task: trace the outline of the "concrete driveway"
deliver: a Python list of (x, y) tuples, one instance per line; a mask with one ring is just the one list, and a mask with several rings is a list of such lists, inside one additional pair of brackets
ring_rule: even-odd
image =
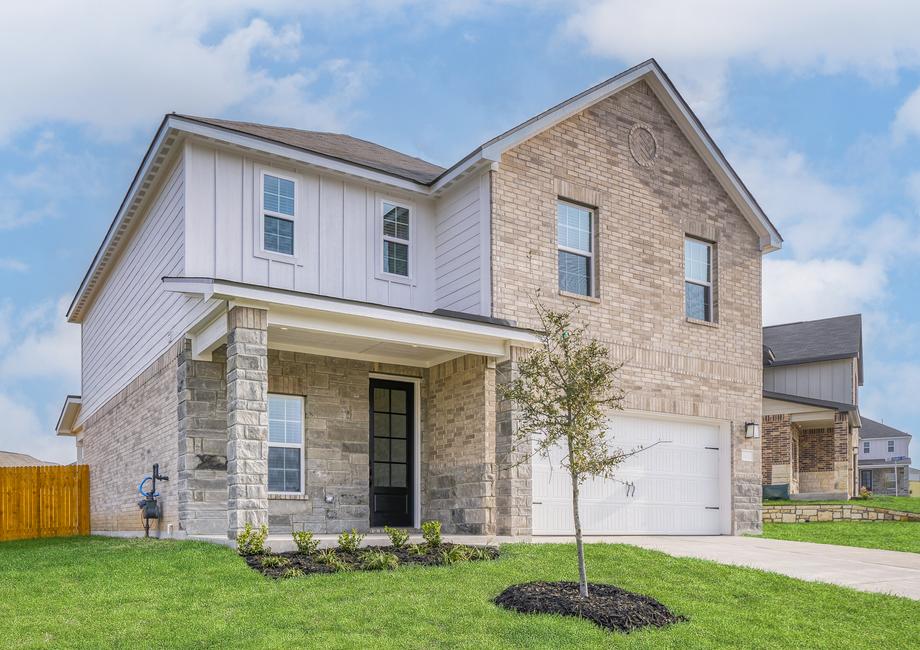
[[(614, 537), (592, 537), (585, 540), (630, 544), (649, 549), (661, 551), (673, 556), (701, 558), (727, 564), (751, 567), (806, 580), (831, 583), (865, 591), (897, 595), (920, 600), (920, 554), (872, 549), (749, 537), (719, 536), (715, 537), (675, 536), (618, 536)], [(535, 541), (562, 541), (562, 538), (535, 538)]]

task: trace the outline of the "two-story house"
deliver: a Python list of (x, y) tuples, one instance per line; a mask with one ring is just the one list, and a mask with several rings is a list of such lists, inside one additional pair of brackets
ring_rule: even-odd
[(862, 416), (859, 434), (858, 463), (860, 485), (875, 494), (906, 496), (910, 496), (910, 465), (909, 448), (912, 436), (908, 433)]
[(761, 452), (761, 255), (781, 246), (781, 237), (658, 65), (650, 60), (579, 94), (483, 144), (447, 169), (347, 135), (170, 114), (165, 117), (73, 301), (67, 318), (82, 328), (82, 395), (66, 402), (58, 433), (75, 436), (82, 461), (90, 465), (92, 529), (112, 533), (140, 529), (135, 486), (156, 462), (162, 472), (160, 533), (227, 539), (247, 523), (268, 523), (275, 534), (302, 527), (322, 534), (439, 519), (447, 532), (525, 536), (571, 532), (571, 501), (564, 472), (549, 459), (532, 459), (513, 444), (518, 414), (496, 389), (514, 375), (517, 360), (537, 343), (534, 297), (557, 309), (579, 304), (578, 316), (624, 365), (625, 410), (610, 415), (610, 442), (619, 448), (661, 442), (623, 467), (620, 481), (592, 481), (582, 491), (586, 533), (742, 533), (760, 528)]
[(832, 318), (763, 327), (763, 483), (767, 494), (797, 496), (801, 498), (848, 498), (858, 492), (856, 448), (860, 423), (858, 403), (859, 388), (863, 383), (862, 338), (862, 320), (859, 314)]

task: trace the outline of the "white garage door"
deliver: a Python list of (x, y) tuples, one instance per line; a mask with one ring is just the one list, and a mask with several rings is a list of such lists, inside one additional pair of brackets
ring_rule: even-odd
[[(718, 425), (640, 416), (617, 415), (612, 418), (608, 434), (612, 448), (631, 449), (640, 445), (647, 447), (658, 441), (662, 442), (625, 461), (619, 468), (616, 480), (590, 480), (583, 484), (580, 497), (583, 534), (593, 535), (616, 534), (718, 534), (722, 532), (720, 504), (720, 435)], [(539, 456), (533, 459), (533, 534), (538, 535), (568, 535), (574, 532), (570, 478), (558, 463), (563, 454), (561, 448), (555, 448), (549, 460)]]

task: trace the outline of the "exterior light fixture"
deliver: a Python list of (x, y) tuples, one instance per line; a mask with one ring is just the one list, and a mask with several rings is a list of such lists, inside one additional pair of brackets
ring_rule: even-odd
[(760, 427), (759, 423), (753, 422), (745, 422), (745, 438), (760, 438), (761, 436)]

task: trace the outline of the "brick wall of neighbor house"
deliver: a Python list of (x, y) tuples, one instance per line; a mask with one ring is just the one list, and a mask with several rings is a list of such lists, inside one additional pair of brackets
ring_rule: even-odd
[[(762, 383), (761, 255), (756, 234), (646, 84), (638, 83), (505, 152), (492, 177), (493, 315), (532, 327), (537, 324), (530, 300), (538, 290), (547, 304), (558, 308), (574, 302), (557, 292), (556, 205), (560, 197), (596, 208), (599, 226), (596, 240), (598, 301), (580, 300), (580, 316), (591, 326), (590, 334), (608, 344), (614, 358), (627, 362), (621, 374), (627, 408), (732, 421), (733, 532), (760, 530), (761, 475), (760, 440), (744, 438), (744, 422), (760, 420)], [(715, 241), (716, 326), (687, 322), (684, 315), (683, 244), (686, 234)], [(637, 164), (628, 148), (629, 131), (636, 123), (649, 126), (657, 139), (657, 158), (649, 168)], [(752, 460), (743, 460), (742, 450), (750, 451)]]
[(853, 469), (850, 454), (852, 435), (846, 413), (838, 413), (833, 427), (813, 429), (805, 429), (801, 432), (799, 456), (800, 469), (799, 476), (799, 492), (844, 492), (848, 494), (853, 483)]
[(180, 526), (186, 533), (194, 535), (224, 535), (227, 531), (227, 407), (226, 382), (226, 346), (212, 353), (212, 362), (192, 359), (190, 341), (186, 343), (180, 354), (177, 372), (179, 438), (178, 443), (178, 462), (179, 512)]
[(484, 357), (468, 355), (442, 363), (429, 369), (428, 414), (422, 451), (422, 474), (426, 482), (423, 497), (423, 517), (441, 520), (444, 532), (455, 533), (485, 534), (494, 532), (496, 522), (495, 509), (495, 432), (496, 424), (495, 401), (496, 397), (495, 370)]
[(172, 347), (128, 385), (88, 418), (84, 426), (83, 451), (84, 462), (90, 466), (90, 491), (91, 527), (93, 531), (141, 531), (143, 526), (138, 505), (138, 485), (143, 477), (151, 474), (153, 463), (159, 463), (160, 474), (170, 477), (169, 482), (157, 482), (163, 516), (150, 534), (166, 534), (170, 524), (177, 533), (179, 520), (178, 487), (178, 428), (176, 378), (180, 345)]
[(369, 373), (379, 373), (422, 379), (419, 394), (423, 423), (426, 404), (426, 383), (423, 369), (270, 349), (268, 353), (269, 393), (304, 396), (305, 414), (305, 496), (269, 496), (269, 525), (273, 534), (289, 533), (292, 528), (309, 530), (319, 533), (337, 533), (353, 528), (367, 532), (369, 525)]
[(762, 420), (762, 479), (764, 485), (776, 485), (791, 484), (792, 478), (792, 446), (793, 426), (788, 415), (765, 415)]

